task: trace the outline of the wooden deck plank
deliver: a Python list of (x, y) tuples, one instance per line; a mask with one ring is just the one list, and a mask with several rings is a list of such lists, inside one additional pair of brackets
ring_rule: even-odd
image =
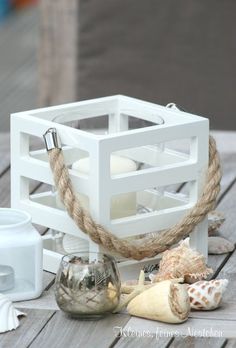
[[(37, 334), (47, 323), (53, 315), (55, 311), (45, 310), (34, 310), (25, 309), (23, 310), (28, 316), (20, 318), (20, 326), (16, 330), (2, 334), (0, 334), (0, 348), (17, 348), (21, 347), (23, 348), (28, 346), (34, 339)], [(47, 345), (43, 346), (47, 348)]]
[(177, 337), (179, 338), (175, 338), (169, 346), (171, 348), (219, 348), (223, 348), (225, 343), (226, 343), (226, 339), (222, 338), (201, 338), (187, 337), (181, 338), (183, 337)]
[(236, 348), (236, 339), (229, 339), (228, 341), (227, 339), (226, 346), (225, 344), (224, 348)]
[(45, 290), (40, 297), (40, 298), (33, 300), (27, 301), (17, 302), (17, 307), (20, 308), (39, 309), (46, 309), (56, 311), (60, 310), (59, 309), (56, 302), (54, 292), (54, 288), (52, 285), (49, 290)]
[[(135, 317), (131, 317), (131, 318), (126, 325), (123, 330), (124, 332), (129, 330), (133, 330), (139, 332), (147, 331), (161, 337), (187, 336), (198, 337), (231, 338), (235, 338), (236, 334), (235, 330), (236, 326), (236, 320), (229, 320), (225, 321), (220, 319), (212, 321), (212, 319), (194, 318), (190, 318), (185, 322), (177, 325), (169, 324), (164, 323), (150, 320), (146, 320), (141, 318)], [(157, 345), (156, 345), (156, 347), (162, 347)]]
[(0, 133), (0, 176), (10, 165), (10, 142), (9, 133)]
[(55, 274), (45, 271), (44, 270), (43, 277), (43, 289), (47, 290), (50, 284), (50, 286), (51, 288), (51, 284), (54, 282), (55, 276)]
[(10, 207), (10, 192), (9, 188), (10, 186), (10, 170), (7, 170), (0, 178), (0, 207)]
[(130, 332), (130, 337), (121, 337), (114, 346), (116, 348), (128, 348), (126, 347), (133, 348), (142, 348), (144, 347), (155, 348), (158, 346), (157, 345), (163, 348), (168, 346), (170, 344), (171, 340), (170, 338), (164, 338), (156, 337), (154, 333), (151, 337), (146, 337), (144, 332), (144, 337), (140, 337), (137, 335), (139, 334), (134, 332), (134, 338)]
[(102, 348), (111, 346), (116, 339), (116, 327), (124, 327), (130, 316), (122, 314), (110, 315), (101, 320), (95, 321), (83, 321), (70, 318), (59, 310), (51, 319), (39, 334), (35, 340), (30, 346), (30, 348), (36, 348), (55, 347), (59, 348), (70, 347), (91, 347)]

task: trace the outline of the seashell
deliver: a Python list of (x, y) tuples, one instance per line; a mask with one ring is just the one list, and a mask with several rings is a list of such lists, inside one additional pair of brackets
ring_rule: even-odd
[[(231, 242), (224, 238), (216, 236), (211, 236), (209, 237), (208, 238), (208, 254), (222, 254), (226, 253), (231, 252), (235, 249), (235, 245)], [(179, 245), (183, 245), (187, 247), (189, 247), (189, 237), (187, 237), (179, 243)]]
[(5, 295), (1, 294), (0, 295), (0, 333), (1, 333), (15, 329), (19, 326), (19, 321), (18, 317), (21, 316), (25, 316), (26, 314), (21, 312), (16, 309), (15, 308), (12, 303)]
[(66, 253), (74, 253), (84, 251), (88, 251), (89, 249), (89, 242), (85, 239), (80, 238), (69, 234), (65, 234), (62, 241), (63, 249), (64, 249)]
[(231, 242), (226, 239), (221, 237), (212, 236), (208, 238), (208, 254), (222, 254), (226, 253), (231, 252), (235, 249), (235, 245)]
[(208, 215), (208, 234), (211, 235), (218, 229), (219, 229), (222, 224), (224, 223), (225, 219), (224, 214), (218, 211), (211, 211)]
[(218, 279), (220, 280), (200, 281), (195, 283), (187, 286), (187, 290), (189, 295), (191, 308), (197, 310), (212, 310), (216, 308), (220, 305), (224, 291), (225, 291), (228, 284), (228, 279)]
[(204, 256), (199, 253), (198, 251), (194, 250), (189, 247), (182, 244), (175, 248), (165, 251), (159, 265), (159, 270), (155, 277), (154, 276), (153, 282), (169, 279), (178, 278), (184, 278), (185, 283), (191, 283), (195, 282), (199, 280), (206, 279), (209, 274), (213, 273), (212, 269), (207, 267), (205, 261)]
[(148, 319), (161, 321), (168, 323), (180, 323), (186, 321), (188, 317), (190, 309), (190, 303), (188, 293), (185, 284), (179, 284), (173, 281), (169, 280), (165, 280), (155, 284), (155, 285), (138, 295), (130, 301), (127, 307), (128, 313), (132, 315)]

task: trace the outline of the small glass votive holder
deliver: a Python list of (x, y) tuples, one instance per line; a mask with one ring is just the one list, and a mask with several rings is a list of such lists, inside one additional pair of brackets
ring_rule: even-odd
[(76, 318), (88, 320), (99, 319), (108, 313), (113, 311), (118, 304), (120, 299), (120, 278), (115, 259), (111, 256), (106, 254), (89, 252), (81, 252), (65, 255), (62, 259), (56, 278), (55, 291), (56, 301), (60, 309), (71, 316)]

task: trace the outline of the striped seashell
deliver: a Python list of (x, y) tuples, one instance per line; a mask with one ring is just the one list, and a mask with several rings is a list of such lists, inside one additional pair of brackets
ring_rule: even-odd
[(228, 279), (216, 279), (218, 280), (203, 281), (199, 281), (193, 284), (187, 286), (187, 289), (190, 301), (190, 305), (192, 309), (199, 310), (212, 310), (220, 306), (221, 300), (222, 300), (222, 296), (228, 284)]

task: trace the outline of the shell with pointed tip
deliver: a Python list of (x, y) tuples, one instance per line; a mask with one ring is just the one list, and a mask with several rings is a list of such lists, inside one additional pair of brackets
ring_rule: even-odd
[(187, 286), (187, 290), (189, 295), (190, 303), (191, 308), (197, 310), (212, 310), (220, 306), (221, 300), (222, 300), (222, 296), (228, 284), (228, 279), (218, 279), (220, 280), (200, 281), (195, 283)]
[(1, 333), (15, 329), (19, 326), (19, 321), (18, 316), (24, 316), (27, 315), (21, 312), (16, 309), (15, 308), (12, 303), (5, 295), (1, 294), (0, 295), (0, 333)]
[(188, 317), (190, 309), (189, 297), (186, 288), (184, 284), (180, 284), (171, 280), (168, 280), (157, 283), (150, 288), (144, 291), (138, 295), (130, 301), (127, 307), (128, 313), (132, 315), (148, 319), (155, 320), (168, 323), (180, 323), (186, 321)]
[(199, 280), (206, 279), (209, 274), (214, 272), (212, 269), (207, 267), (206, 265), (204, 256), (197, 251), (190, 248), (182, 244), (175, 248), (165, 251), (159, 265), (159, 270), (152, 282), (156, 282), (168, 279), (179, 278), (184, 278), (185, 283), (191, 283), (195, 282)]

